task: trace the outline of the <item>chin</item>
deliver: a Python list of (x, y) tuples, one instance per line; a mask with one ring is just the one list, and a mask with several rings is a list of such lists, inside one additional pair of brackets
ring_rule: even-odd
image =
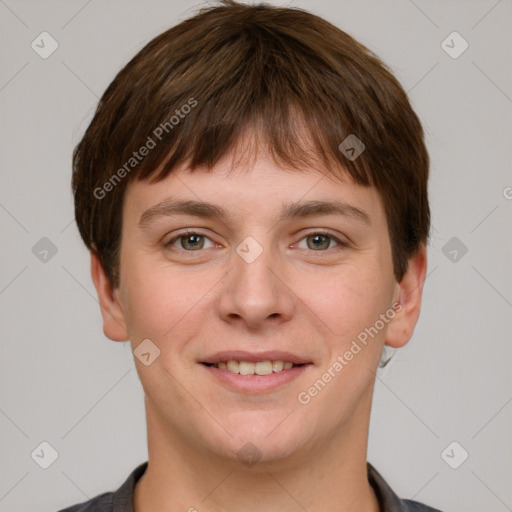
[[(306, 423), (295, 417), (296, 413), (284, 411), (241, 411), (231, 414), (223, 424), (231, 436), (224, 432), (221, 439), (217, 437), (209, 440), (210, 448), (219, 455), (235, 461), (239, 461), (249, 467), (258, 463), (260, 467), (264, 463), (274, 463), (287, 460), (292, 456), (298, 454), (304, 446), (308, 444)], [(206, 435), (210, 436), (211, 432)]]

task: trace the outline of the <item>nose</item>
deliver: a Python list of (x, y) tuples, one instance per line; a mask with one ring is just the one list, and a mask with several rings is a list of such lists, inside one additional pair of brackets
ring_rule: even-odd
[(233, 266), (231, 271), (227, 274), (224, 287), (219, 298), (219, 313), (222, 319), (227, 322), (244, 324), (247, 329), (254, 330), (263, 329), (267, 327), (272, 328), (291, 319), (295, 310), (297, 299), (288, 282), (284, 266), (280, 264), (277, 255), (259, 245), (255, 247), (254, 240), (247, 245), (240, 244), (238, 252), (234, 252), (232, 256)]

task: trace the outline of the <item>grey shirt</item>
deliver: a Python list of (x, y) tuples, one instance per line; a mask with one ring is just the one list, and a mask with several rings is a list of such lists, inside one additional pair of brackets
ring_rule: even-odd
[[(114, 492), (107, 492), (97, 496), (85, 502), (63, 509), (58, 512), (133, 512), (133, 499), (134, 489), (137, 482), (145, 472), (148, 463), (146, 461), (135, 469), (121, 486), (121, 487)], [(380, 507), (380, 512), (440, 512), (440, 511), (414, 501), (406, 500), (401, 500), (393, 491), (378, 472), (367, 462), (368, 475), (368, 479), (376, 494)]]

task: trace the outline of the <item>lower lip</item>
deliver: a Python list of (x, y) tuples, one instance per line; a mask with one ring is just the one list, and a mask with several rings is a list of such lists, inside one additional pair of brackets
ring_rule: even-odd
[(266, 375), (243, 375), (234, 373), (227, 370), (201, 364), (201, 366), (222, 383), (230, 388), (241, 392), (250, 393), (255, 393), (269, 391), (292, 381), (300, 376), (311, 364), (306, 364)]

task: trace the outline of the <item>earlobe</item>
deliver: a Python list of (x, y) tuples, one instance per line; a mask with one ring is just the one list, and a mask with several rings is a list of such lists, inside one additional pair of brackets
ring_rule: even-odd
[(99, 256), (91, 250), (91, 276), (95, 286), (100, 304), (101, 312), (103, 320), (103, 333), (110, 339), (114, 341), (127, 341), (129, 337), (123, 312), (119, 302), (101, 263)]
[(423, 286), (426, 274), (427, 264), (426, 249), (423, 244), (415, 255), (409, 259), (408, 268), (401, 281), (397, 284), (398, 288), (398, 306), (394, 308), (396, 312), (395, 317), (389, 322), (385, 345), (395, 348), (399, 348), (405, 345), (411, 338), (420, 314)]

